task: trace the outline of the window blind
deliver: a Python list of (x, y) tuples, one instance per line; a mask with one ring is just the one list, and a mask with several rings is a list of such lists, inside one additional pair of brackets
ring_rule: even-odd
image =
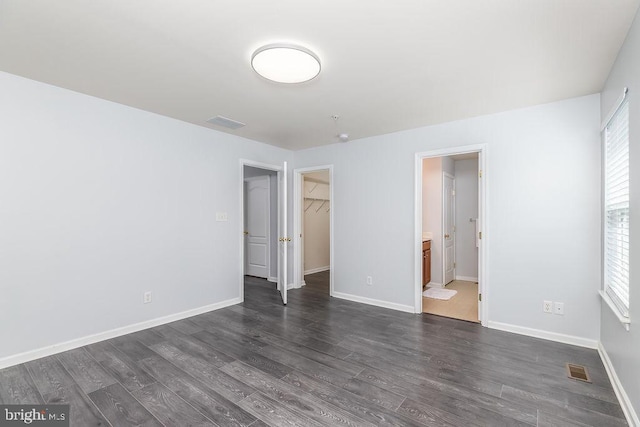
[(613, 115), (604, 130), (605, 158), (604, 239), (604, 269), (605, 291), (617, 307), (624, 318), (629, 316), (629, 193), (629, 107), (628, 100), (624, 100)]

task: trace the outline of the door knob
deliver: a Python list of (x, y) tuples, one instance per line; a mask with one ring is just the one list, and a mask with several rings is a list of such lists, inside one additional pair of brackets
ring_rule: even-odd
[(249, 235), (249, 232), (248, 231), (244, 231), (243, 234), (245, 235)]
[(449, 234), (445, 234), (444, 236), (447, 240), (450, 236)]

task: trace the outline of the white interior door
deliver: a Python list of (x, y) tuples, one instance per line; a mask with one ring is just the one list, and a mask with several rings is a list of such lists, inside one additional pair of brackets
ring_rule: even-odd
[(443, 173), (443, 256), (444, 272), (443, 285), (446, 285), (455, 279), (455, 191), (455, 178), (447, 173)]
[(284, 162), (282, 171), (278, 171), (279, 188), (278, 219), (279, 248), (278, 277), (278, 289), (281, 294), (283, 304), (287, 305), (287, 270), (288, 266), (287, 262), (288, 244), (291, 240), (287, 233), (287, 162)]
[(245, 179), (246, 210), (245, 217), (245, 233), (246, 237), (245, 241), (246, 259), (245, 274), (258, 277), (267, 278), (269, 273), (270, 257), (270, 176), (262, 176), (258, 177)]

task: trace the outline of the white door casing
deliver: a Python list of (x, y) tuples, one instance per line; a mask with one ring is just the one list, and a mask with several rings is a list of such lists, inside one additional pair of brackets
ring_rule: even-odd
[[(239, 164), (239, 210), (244, 216), (246, 203), (245, 190), (244, 171), (246, 166), (268, 170), (277, 172), (278, 184), (282, 173), (282, 165), (269, 164), (247, 159), (240, 159)], [(240, 241), (239, 247), (240, 251), (239, 262), (239, 272), (242, 273), (238, 275), (239, 295), (240, 302), (244, 302), (244, 293), (245, 289), (244, 282), (245, 259), (246, 249), (246, 235), (244, 234), (246, 221), (244, 220), (236, 222), (239, 228), (238, 234)], [(275, 236), (281, 236), (281, 226), (282, 222), (281, 214), (286, 211), (282, 210), (280, 205), (281, 199), (281, 185), (279, 185), (277, 198), (278, 204), (277, 220), (278, 230)], [(271, 256), (276, 256), (278, 259), (278, 285), (280, 281), (280, 270), (282, 263), (280, 259), (280, 250), (272, 251)]]
[(446, 285), (455, 279), (455, 177), (443, 171), (443, 203), (442, 208), (443, 222), (443, 226), (442, 230), (443, 234), (443, 285)]
[(483, 272), (485, 254), (483, 249), (483, 242), (481, 235), (484, 225), (485, 218), (484, 215), (485, 209), (484, 205), (485, 197), (484, 193), (485, 189), (483, 182), (484, 178), (482, 178), (485, 152), (481, 150), (478, 154), (478, 215), (476, 225), (476, 241), (478, 249), (478, 319), (484, 326), (487, 321), (484, 311), (484, 307), (482, 295), (485, 288), (484, 283), (485, 274)]
[(285, 160), (282, 170), (278, 172), (279, 188), (278, 218), (279, 252), (278, 275), (278, 289), (281, 294), (283, 304), (287, 305), (287, 271), (288, 265), (287, 260), (288, 244), (291, 240), (287, 232), (287, 163)]
[(258, 277), (265, 278), (269, 277), (270, 255), (270, 177), (267, 175), (259, 177), (245, 178), (245, 233), (246, 237), (245, 242), (245, 274)]
[(486, 203), (489, 191), (489, 175), (487, 170), (488, 158), (488, 144), (475, 144), (421, 152), (416, 152), (414, 159), (414, 299), (414, 310), (416, 314), (422, 313), (422, 266), (423, 262), (422, 253), (422, 231), (423, 211), (422, 207), (423, 159), (478, 152), (478, 160), (479, 174), (478, 233), (480, 234), (478, 252), (478, 270), (479, 316), (482, 326), (489, 326), (490, 273), (488, 267), (487, 256), (490, 239), (490, 234), (488, 230), (488, 211)]

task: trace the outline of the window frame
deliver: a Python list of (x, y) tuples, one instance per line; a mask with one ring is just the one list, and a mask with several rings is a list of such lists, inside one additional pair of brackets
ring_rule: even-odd
[[(603, 211), (602, 224), (602, 234), (603, 238), (602, 245), (602, 287), (600, 294), (604, 300), (628, 331), (630, 322), (629, 313), (629, 284), (630, 265), (628, 261), (629, 241), (618, 246), (622, 254), (612, 258), (612, 253), (610, 244), (610, 215), (624, 218), (618, 222), (623, 226), (614, 228), (614, 234), (620, 236), (628, 235), (629, 229), (629, 222), (630, 204), (627, 200), (627, 206), (614, 208), (610, 207), (608, 173), (612, 166), (609, 162), (609, 144), (610, 140), (608, 132), (613, 121), (620, 118), (619, 114), (624, 111), (626, 122), (626, 147), (622, 147), (626, 152), (626, 159), (616, 161), (619, 165), (612, 165), (619, 167), (620, 162), (626, 162), (626, 177), (622, 174), (622, 180), (628, 182), (630, 178), (629, 159), (629, 108), (628, 89), (625, 88), (622, 95), (618, 100), (611, 112), (603, 123), (601, 129), (601, 135), (603, 159), (602, 168), (602, 207)], [(624, 280), (626, 277), (626, 288), (618, 286), (612, 286), (609, 279), (612, 275), (610, 265), (617, 264), (621, 267), (613, 267), (617, 270), (613, 274)], [(623, 257), (625, 249), (627, 261), (625, 270)], [(623, 291), (627, 296), (626, 300), (616, 289)], [(619, 216), (620, 211), (627, 217)], [(620, 237), (615, 237), (618, 242)], [(627, 187), (627, 199), (629, 191)]]

